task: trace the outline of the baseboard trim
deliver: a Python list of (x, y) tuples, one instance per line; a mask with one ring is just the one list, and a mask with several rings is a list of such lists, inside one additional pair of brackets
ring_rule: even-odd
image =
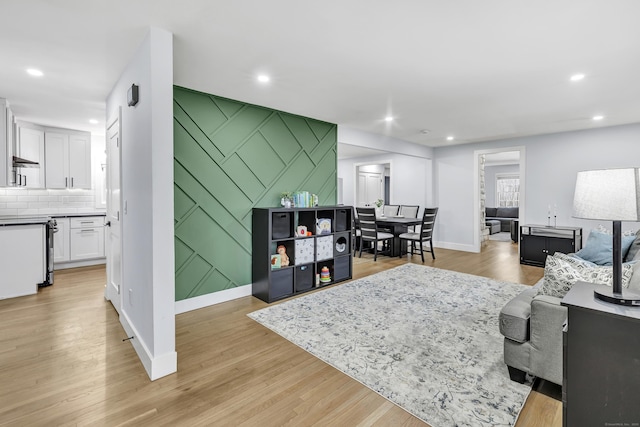
[(138, 334), (136, 329), (131, 323), (124, 310), (119, 316), (120, 322), (126, 332), (128, 337), (134, 337), (128, 341), (133, 347), (142, 363), (145, 370), (151, 380), (152, 381), (177, 372), (177, 352), (173, 351), (154, 358), (151, 353), (143, 341), (139, 339), (140, 335)]
[(475, 249), (473, 245), (461, 244), (457, 243), (445, 242), (438, 242), (434, 241), (434, 247), (439, 248), (469, 252), (479, 253), (479, 251)]
[(106, 264), (106, 258), (100, 258), (102, 259), (97, 259), (77, 261), (73, 261), (58, 263), (54, 263), (54, 271), (57, 270), (67, 269), (81, 267), (96, 265)]
[(229, 301), (243, 297), (252, 295), (252, 284), (241, 286), (216, 292), (175, 302), (175, 314), (179, 314), (187, 312)]

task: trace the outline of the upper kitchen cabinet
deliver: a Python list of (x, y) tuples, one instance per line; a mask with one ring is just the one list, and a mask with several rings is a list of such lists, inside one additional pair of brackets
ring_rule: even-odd
[(0, 98), (0, 187), (7, 187), (10, 183), (9, 177), (12, 172), (12, 160), (14, 140), (14, 120), (12, 112), (6, 99)]
[(17, 130), (17, 136), (15, 156), (24, 159), (28, 159), (29, 161), (38, 163), (37, 167), (15, 167), (15, 186), (19, 187), (34, 188), (45, 188), (45, 174), (43, 168), (45, 156), (45, 134), (44, 129), (36, 125), (18, 123)]
[(86, 132), (66, 132), (63, 130), (45, 131), (46, 185), (47, 188), (56, 188), (63, 189), (68, 188), (91, 189), (91, 140), (90, 133)]

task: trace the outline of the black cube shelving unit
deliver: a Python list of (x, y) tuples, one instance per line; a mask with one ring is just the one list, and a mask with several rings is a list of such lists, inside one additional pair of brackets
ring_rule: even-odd
[[(320, 287), (351, 279), (352, 274), (353, 220), (353, 210), (351, 206), (322, 206), (311, 208), (254, 208), (252, 220), (252, 295), (268, 303), (302, 293)], [(272, 255), (276, 255), (278, 246), (285, 246), (290, 265), (277, 268), (272, 267)], [(320, 281), (320, 274), (325, 266), (329, 271), (331, 281)], [(304, 226), (312, 235), (297, 235), (298, 226)]]

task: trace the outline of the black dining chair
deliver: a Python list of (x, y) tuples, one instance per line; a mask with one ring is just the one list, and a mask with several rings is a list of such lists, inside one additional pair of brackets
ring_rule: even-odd
[[(400, 234), (399, 236), (401, 243), (400, 247), (402, 248), (402, 243), (405, 240), (412, 243), (406, 250), (413, 256), (415, 253), (415, 242), (419, 243), (419, 249), (422, 261), (424, 264), (424, 252), (423, 243), (428, 241), (430, 245), (430, 251), (433, 259), (435, 260), (435, 256), (433, 248), (432, 238), (433, 230), (438, 210), (437, 206), (436, 208), (425, 208), (419, 232), (409, 232)], [(400, 251), (399, 257), (402, 257), (402, 249)], [(409, 251), (409, 247), (412, 249)]]
[(359, 258), (362, 254), (363, 242), (365, 241), (372, 242), (374, 251), (374, 261), (377, 261), (378, 246), (378, 242), (382, 242), (389, 241), (394, 238), (393, 234), (380, 231), (379, 232), (376, 220), (375, 208), (371, 208), (357, 207), (356, 209), (359, 222), (360, 235), (359, 252)]

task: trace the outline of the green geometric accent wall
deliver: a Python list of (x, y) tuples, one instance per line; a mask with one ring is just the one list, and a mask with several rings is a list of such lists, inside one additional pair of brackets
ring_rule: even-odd
[(174, 158), (176, 301), (182, 300), (251, 283), (251, 225), (252, 207), (279, 207), (281, 192), (304, 190), (317, 194), (321, 205), (334, 205), (337, 199), (337, 125), (174, 86)]

